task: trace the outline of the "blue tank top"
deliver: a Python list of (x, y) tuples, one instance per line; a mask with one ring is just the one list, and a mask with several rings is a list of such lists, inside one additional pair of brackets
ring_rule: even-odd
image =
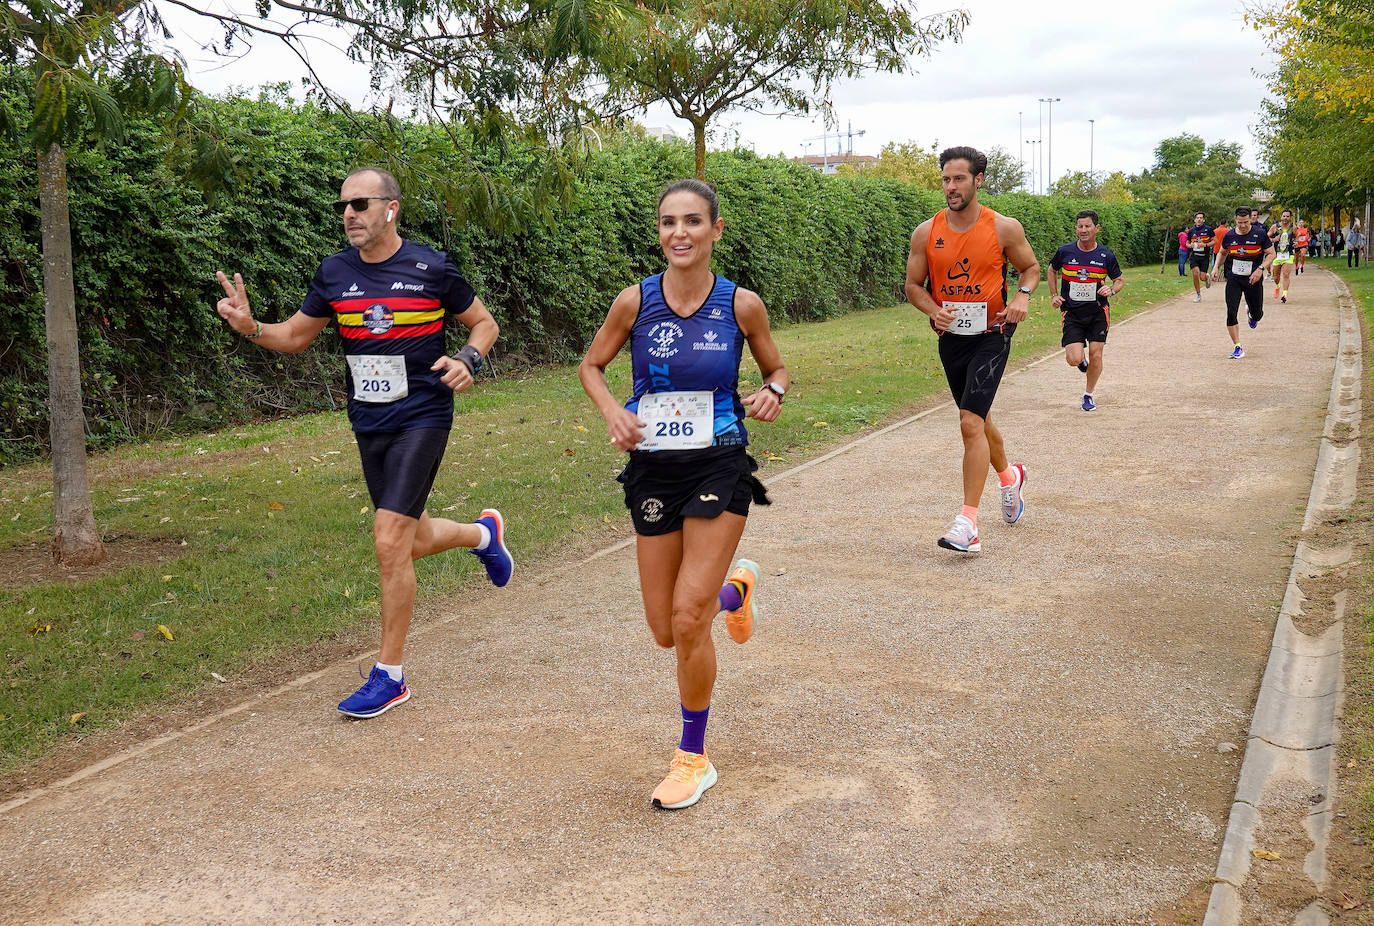
[(689, 316), (680, 317), (669, 308), (662, 294), (662, 273), (647, 278), (640, 283), (640, 310), (630, 334), (634, 393), (624, 407), (635, 413), (641, 397), (649, 393), (680, 391), (711, 391), (714, 396), (713, 432), (715, 445), (743, 445), (748, 442), (743, 420), (745, 411), (737, 393), (738, 375), (744, 341), (733, 311), (737, 285), (717, 275), (711, 292), (701, 306)]

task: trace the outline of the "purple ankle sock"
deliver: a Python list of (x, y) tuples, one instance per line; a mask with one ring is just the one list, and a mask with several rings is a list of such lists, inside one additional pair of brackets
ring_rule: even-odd
[(722, 587), (719, 596), (720, 610), (725, 611), (733, 611), (739, 609), (743, 603), (743, 599), (737, 586), (732, 583), (728, 583)]
[(704, 753), (704, 743), (709, 707), (700, 711), (691, 711), (681, 706), (681, 711), (683, 722), (683, 730), (679, 748), (687, 752), (699, 754)]

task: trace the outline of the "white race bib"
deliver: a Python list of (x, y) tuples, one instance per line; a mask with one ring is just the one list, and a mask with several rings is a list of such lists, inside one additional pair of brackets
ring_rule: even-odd
[(1248, 276), (1254, 271), (1253, 261), (1249, 260), (1232, 260), (1231, 273), (1235, 276)]
[(987, 302), (944, 302), (943, 306), (951, 310), (954, 314), (954, 318), (948, 330), (949, 333), (966, 336), (981, 335), (987, 331)]
[(363, 402), (382, 404), (394, 402), (408, 395), (408, 380), (404, 355), (348, 355), (347, 359), (352, 376), (354, 387), (353, 399)]
[(1072, 302), (1096, 302), (1098, 297), (1098, 284), (1092, 281), (1069, 281), (1069, 297)]
[(645, 436), (636, 450), (677, 450), (710, 447), (713, 441), (714, 404), (713, 393), (709, 391), (647, 393), (640, 398), (637, 414), (646, 423)]

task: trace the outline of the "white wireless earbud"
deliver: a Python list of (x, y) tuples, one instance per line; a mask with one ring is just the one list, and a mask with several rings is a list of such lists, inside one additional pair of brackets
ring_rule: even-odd
[(394, 216), (394, 211), (389, 209), (386, 214), (386, 221), (390, 222)]

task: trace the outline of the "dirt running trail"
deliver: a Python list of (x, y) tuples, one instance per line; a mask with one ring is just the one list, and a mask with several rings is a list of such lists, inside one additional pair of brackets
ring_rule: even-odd
[(1219, 285), (1198, 305), (1188, 296), (1112, 330), (1096, 413), (1080, 412), (1082, 377), (1056, 357), (1006, 379), (994, 409), (1013, 459), (1029, 463), (1026, 517), (1014, 528), (1001, 524), (993, 480), (980, 518), (984, 553), (964, 558), (934, 545), (959, 503), (957, 413), (948, 406), (772, 484), (773, 508), (756, 510), (740, 551), (763, 564), (762, 619), (753, 642), (737, 647), (717, 625), (720, 673), (707, 741), (721, 780), (694, 809), (665, 814), (647, 804), (679, 735), (672, 657), (654, 646), (643, 622), (632, 549), (617, 551), (574, 570), (517, 573), (513, 587), (452, 603), (464, 616), (413, 639), (406, 658), (413, 700), (372, 722), (342, 721), (333, 705), (359, 683), (352, 663), (0, 815), (0, 920), (26, 924), (425, 923), (852, 923), (1085, 924), (1174, 922), (1180, 905), (1200, 914), (1223, 835), (1253, 705), (1313, 471), (1337, 346), (1337, 310), (1330, 278), (1317, 272), (1243, 338), (1249, 356), (1231, 362)]

